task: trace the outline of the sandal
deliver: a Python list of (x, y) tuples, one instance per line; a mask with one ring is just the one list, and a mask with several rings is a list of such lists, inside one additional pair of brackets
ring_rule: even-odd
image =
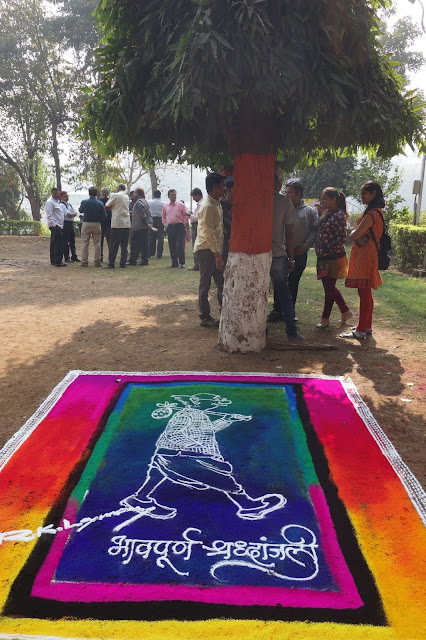
[(327, 320), (328, 321), (324, 324), (323, 322), (320, 322), (316, 324), (316, 328), (325, 328), (329, 326), (329, 321)]
[(353, 312), (349, 310), (343, 315), (342, 313), (341, 322), (342, 325), (346, 323), (349, 319), (353, 317)]
[[(372, 335), (373, 332), (372, 329), (366, 329), (365, 332), (367, 336), (370, 335)], [(356, 328), (355, 326), (350, 329), (353, 331), (357, 330), (357, 326)]]
[(339, 337), (344, 338), (354, 338), (360, 340), (365, 340), (367, 336), (366, 337), (366, 333), (362, 333), (360, 332), (356, 329), (354, 329), (354, 330), (340, 334)]

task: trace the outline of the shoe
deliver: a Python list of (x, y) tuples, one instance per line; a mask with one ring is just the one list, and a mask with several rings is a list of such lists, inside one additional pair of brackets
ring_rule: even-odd
[(80, 267), (88, 267), (88, 263), (81, 262)]
[(113, 264), (108, 264), (106, 265), (102, 268), (109, 269), (114, 269), (115, 267), (115, 265)]
[(316, 324), (316, 328), (325, 328), (329, 326), (329, 320), (327, 319), (326, 323), (325, 323), (321, 321), (320, 322)]
[[(367, 336), (372, 335), (373, 332), (371, 328), (370, 329), (366, 329), (365, 333), (366, 333)], [(353, 331), (357, 330), (357, 327), (353, 326), (355, 327), (351, 327), (352, 332)]]
[(67, 265), (66, 263), (62, 263), (56, 264), (55, 262), (54, 266), (57, 267), (66, 267)]
[(149, 266), (149, 263), (147, 262), (140, 262), (139, 261), (138, 266)]
[(282, 313), (281, 313), (277, 311), (273, 310), (268, 314), (267, 318), (267, 322), (271, 323), (273, 322), (284, 321), (284, 317), (283, 317)]
[(152, 497), (145, 500), (141, 500), (134, 495), (132, 495), (120, 501), (121, 506), (128, 508), (141, 514), (142, 515), (146, 515), (153, 518), (160, 519), (169, 519), (175, 517), (177, 511), (176, 509), (167, 507), (156, 502)]
[(216, 320), (210, 316), (209, 317), (205, 319), (201, 319), (200, 324), (201, 327), (214, 328), (218, 328), (219, 326), (219, 320)]
[(237, 516), (243, 519), (250, 520), (256, 520), (264, 518), (265, 515), (271, 512), (283, 507), (287, 501), (285, 497), (279, 494), (267, 494), (256, 500), (252, 503), (260, 505), (253, 508), (244, 508), (240, 507), (237, 512)]
[(356, 329), (349, 332), (346, 332), (339, 335), (339, 337), (344, 338), (352, 338), (360, 340), (365, 340), (367, 336), (366, 333), (361, 333)]
[(124, 265), (120, 264), (119, 267), (124, 269), (125, 267), (126, 269), (126, 265)]
[(195, 267), (195, 266), (193, 267), (189, 267), (188, 270), (195, 271), (199, 271), (199, 267)]
[(77, 256), (73, 258), (70, 260), (73, 262), (82, 262)]
[(67, 258), (64, 258), (64, 261), (67, 263), (71, 262), (71, 260), (68, 256)]
[(101, 263), (99, 262), (100, 263), (95, 263), (95, 267), (102, 267)]
[(346, 323), (349, 319), (353, 317), (353, 313), (349, 310), (344, 314), (342, 314), (341, 319), (341, 323), (342, 325)]
[(167, 268), (178, 268), (178, 265), (168, 265)]
[(287, 336), (287, 339), (292, 342), (303, 342), (305, 339), (303, 335), (299, 334), (295, 335), (297, 336)]
[(185, 269), (185, 264), (181, 264), (179, 267), (179, 268), (184, 269)]
[(137, 266), (137, 262), (135, 261), (130, 262), (130, 261), (125, 264), (128, 266)]

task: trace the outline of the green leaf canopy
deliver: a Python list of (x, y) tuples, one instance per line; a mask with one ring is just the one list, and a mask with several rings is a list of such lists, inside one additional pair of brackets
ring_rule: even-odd
[(290, 166), (300, 159), (334, 149), (353, 151), (358, 147), (374, 149), (381, 156), (395, 155), (407, 144), (419, 143), (425, 130), (416, 96), (403, 97), (401, 80), (381, 51), (378, 42), (378, 22), (375, 12), (380, 3), (357, 0), (142, 0), (102, 0), (98, 9), (98, 19), (103, 38), (98, 50), (99, 82), (88, 102), (83, 130), (88, 137), (113, 149), (131, 147), (151, 161), (162, 158), (185, 159), (207, 166), (221, 166), (238, 153), (269, 153), (277, 150)]

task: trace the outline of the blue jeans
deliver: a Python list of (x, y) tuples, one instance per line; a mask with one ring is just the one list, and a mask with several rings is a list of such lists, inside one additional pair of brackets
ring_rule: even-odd
[(288, 262), (287, 257), (281, 256), (283, 257), (273, 257), (271, 267), (270, 274), (274, 284), (274, 290), (276, 290), (280, 303), (282, 313), (284, 317), (286, 325), (286, 335), (293, 337), (297, 335), (297, 329), (295, 321), (295, 315), (293, 302), (288, 283)]

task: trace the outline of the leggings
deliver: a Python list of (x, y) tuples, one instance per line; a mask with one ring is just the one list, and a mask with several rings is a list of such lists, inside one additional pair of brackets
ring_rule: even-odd
[(372, 328), (372, 321), (373, 309), (374, 303), (371, 288), (364, 288), (358, 289), (358, 293), (360, 300), (360, 304), (359, 319), (357, 327), (357, 330), (362, 333), (365, 333), (367, 330)]
[(344, 300), (342, 295), (335, 285), (336, 285), (337, 279), (330, 278), (327, 276), (322, 279), (322, 283), (324, 288), (325, 296), (324, 308), (322, 318), (327, 319), (330, 317), (331, 312), (334, 302), (337, 304), (342, 314), (348, 312), (349, 308)]

